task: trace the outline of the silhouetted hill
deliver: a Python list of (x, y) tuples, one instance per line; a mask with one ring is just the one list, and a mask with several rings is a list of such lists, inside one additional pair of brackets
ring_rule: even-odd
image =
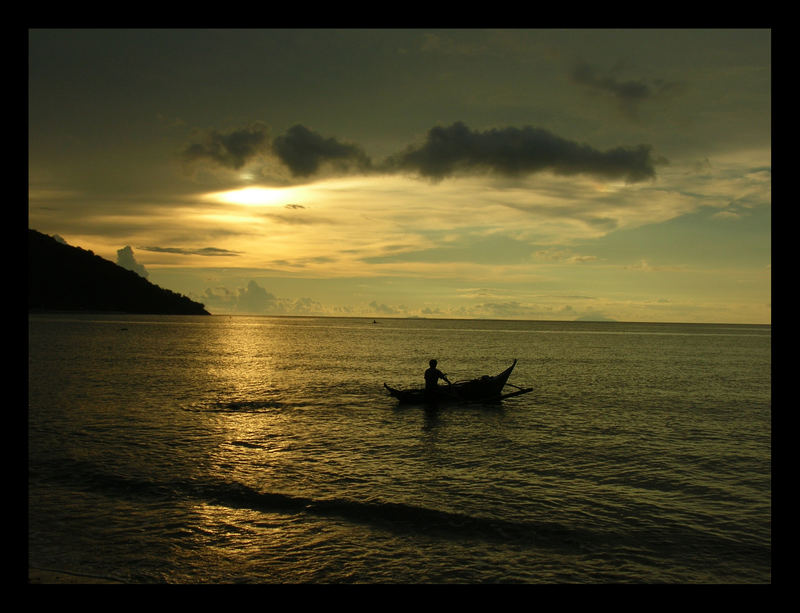
[(166, 314), (209, 315), (202, 304), (192, 301), (187, 297), (155, 285), (132, 271), (123, 268), (87, 250), (63, 244), (48, 235), (29, 229), (29, 309), (79, 311), (107, 311), (146, 314)]

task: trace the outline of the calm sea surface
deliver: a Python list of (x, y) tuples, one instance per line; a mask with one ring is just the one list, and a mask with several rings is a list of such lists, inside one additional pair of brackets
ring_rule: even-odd
[[(142, 583), (608, 583), (771, 583), (771, 328), (767, 326), (485, 321), (229, 317), (189, 317), (29, 314), (29, 563), (37, 568), (62, 569)], [(535, 391), (494, 404), (454, 405), (435, 410), (397, 404), (383, 389), (384, 381), (399, 387), (421, 386), (428, 360), (434, 356), (452, 381), (497, 373), (519, 359), (509, 382)]]

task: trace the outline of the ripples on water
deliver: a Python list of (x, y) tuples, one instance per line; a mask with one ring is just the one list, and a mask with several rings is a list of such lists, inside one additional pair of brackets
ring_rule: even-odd
[[(145, 582), (770, 582), (770, 327), (403, 320), (228, 318), (32, 315), (29, 330), (30, 563)], [(536, 391), (498, 404), (448, 407), (434, 411), (396, 405), (381, 387), (384, 381), (401, 386), (417, 385), (431, 356), (454, 380), (499, 372), (515, 358), (520, 360), (510, 382)]]

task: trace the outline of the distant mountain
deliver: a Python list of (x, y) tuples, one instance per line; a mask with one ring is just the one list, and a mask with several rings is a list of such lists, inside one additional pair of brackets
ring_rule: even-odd
[(155, 285), (132, 271), (123, 268), (87, 250), (70, 246), (42, 233), (29, 229), (29, 310), (96, 311), (153, 314), (209, 315), (202, 304), (192, 301), (187, 297)]

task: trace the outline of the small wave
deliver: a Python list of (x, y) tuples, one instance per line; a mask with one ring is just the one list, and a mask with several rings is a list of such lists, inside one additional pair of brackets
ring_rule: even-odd
[(253, 443), (246, 441), (233, 440), (228, 443), (230, 445), (240, 447), (255, 449), (260, 449), (264, 448), (264, 445), (260, 444)]
[(427, 508), (403, 503), (338, 499), (320, 499), (275, 492), (259, 492), (241, 483), (228, 481), (190, 480), (160, 482), (133, 476), (110, 474), (86, 462), (71, 461), (52, 466), (32, 468), (29, 475), (69, 484), (74, 487), (96, 491), (130, 500), (145, 499), (151, 501), (199, 500), (210, 504), (269, 513), (303, 514), (319, 517), (337, 517), (354, 523), (375, 525), (383, 529), (418, 534), (427, 534), (461, 538), (522, 542), (545, 546), (549, 543), (562, 545), (570, 543), (578, 545), (592, 536), (577, 529), (564, 527), (550, 523), (517, 522), (503, 519), (479, 517), (462, 513)]
[(743, 559), (769, 559), (770, 549), (750, 540), (738, 540), (729, 535), (711, 533), (700, 528), (661, 520), (657, 525), (629, 522), (622, 526), (608, 527), (573, 524), (567, 525), (545, 520), (486, 517), (453, 511), (429, 508), (400, 502), (364, 501), (337, 498), (321, 499), (278, 492), (261, 492), (239, 482), (220, 480), (181, 480), (160, 482), (137, 477), (109, 474), (86, 463), (62, 463), (57, 467), (37, 467), (30, 476), (68, 482), (70, 486), (97, 491), (129, 500), (171, 504), (184, 501), (196, 501), (236, 509), (300, 516), (339, 518), (355, 524), (369, 525), (395, 533), (471, 541), (475, 540), (528, 547), (545, 548), (584, 555), (601, 554), (610, 550), (646, 548), (660, 552), (664, 555), (682, 555), (685, 550), (699, 549), (717, 556), (739, 557)]
[(241, 483), (231, 482), (208, 483), (191, 484), (191, 495), (201, 498), (206, 502), (223, 506), (272, 513), (304, 514), (319, 517), (335, 517), (359, 524), (366, 524), (405, 533), (437, 535), (449, 538), (461, 538), (520, 543), (542, 546), (551, 545), (561, 547), (572, 545), (577, 547), (597, 537), (592, 533), (576, 528), (567, 528), (551, 522), (518, 521), (474, 516), (462, 513), (428, 508), (403, 503), (338, 499), (319, 499), (274, 492), (259, 492)]

